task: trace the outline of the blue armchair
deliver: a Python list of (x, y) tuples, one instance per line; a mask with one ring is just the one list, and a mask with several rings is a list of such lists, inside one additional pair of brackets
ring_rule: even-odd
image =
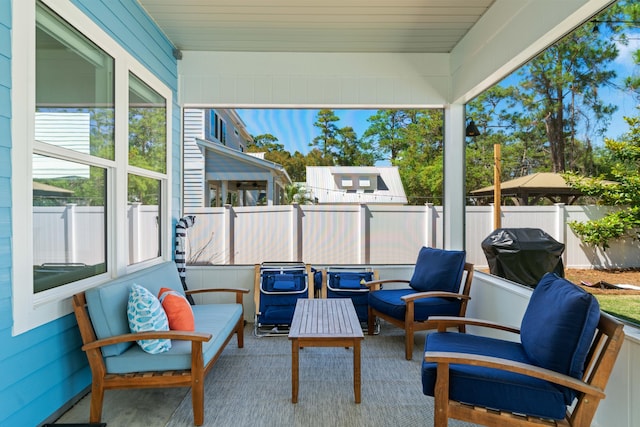
[[(465, 251), (446, 250), (423, 247), (419, 253), (411, 280), (385, 279), (365, 283), (371, 290), (368, 295), (368, 332), (372, 335), (377, 316), (390, 323), (405, 330), (405, 358), (411, 360), (413, 352), (414, 332), (435, 328), (429, 321), (431, 316), (465, 316), (473, 274), (473, 264), (465, 263)], [(393, 283), (408, 283), (409, 287), (382, 290), (381, 285)]]
[[(533, 292), (519, 329), (476, 320), (444, 317), (431, 320), (438, 325), (438, 331), (427, 336), (422, 371), (423, 393), (435, 397), (435, 427), (446, 427), (449, 417), (489, 426), (517, 425), (521, 426), (558, 425), (588, 427), (604, 394), (604, 390), (623, 340), (623, 327), (621, 323), (600, 311), (597, 300), (579, 287), (552, 273), (547, 273), (540, 281)], [(520, 342), (445, 331), (451, 327), (458, 327), (463, 324), (489, 327), (520, 334)]]

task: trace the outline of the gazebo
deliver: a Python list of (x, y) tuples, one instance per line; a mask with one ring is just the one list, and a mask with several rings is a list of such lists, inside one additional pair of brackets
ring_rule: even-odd
[[(542, 199), (546, 198), (553, 203), (564, 203), (568, 205), (574, 204), (582, 194), (579, 190), (569, 186), (564, 179), (561, 174), (549, 172), (538, 172), (501, 183), (500, 188), (502, 197), (510, 197), (517, 206), (522, 206), (533, 205)], [(471, 196), (479, 197), (494, 196), (494, 186), (489, 186), (469, 192)]]

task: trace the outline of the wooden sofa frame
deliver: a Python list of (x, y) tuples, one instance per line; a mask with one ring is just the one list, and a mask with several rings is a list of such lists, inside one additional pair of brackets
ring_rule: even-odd
[[(90, 411), (90, 423), (99, 423), (102, 417), (104, 390), (117, 389), (150, 388), (190, 387), (192, 391), (192, 401), (194, 421), (194, 425), (202, 425), (204, 421), (204, 378), (213, 366), (234, 334), (237, 334), (237, 344), (240, 349), (244, 346), (244, 313), (240, 318), (236, 325), (212, 359), (205, 367), (203, 358), (202, 345), (213, 337), (208, 333), (177, 331), (145, 332), (120, 335), (97, 340), (87, 308), (85, 292), (74, 294), (72, 301), (73, 307), (83, 342), (82, 350), (86, 352), (92, 375)], [(121, 343), (137, 341), (144, 339), (167, 339), (191, 341), (191, 369), (187, 370), (115, 374), (107, 373), (101, 350), (104, 346)], [(186, 291), (186, 295), (209, 292), (234, 292), (236, 296), (236, 303), (242, 305), (243, 294), (249, 293), (248, 289), (238, 289), (223, 288), (219, 289), (201, 289)]]

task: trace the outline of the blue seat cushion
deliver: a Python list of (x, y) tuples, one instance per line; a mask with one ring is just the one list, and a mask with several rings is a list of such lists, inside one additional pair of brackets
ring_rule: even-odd
[(572, 376), (581, 379), (588, 350), (593, 339), (600, 315), (599, 305), (595, 297), (567, 280), (552, 273), (547, 273), (541, 279), (533, 292), (521, 324), (521, 341), (527, 355), (536, 365)]
[[(518, 374), (502, 371), (497, 369), (457, 364), (451, 364), (450, 369), (450, 385), (449, 389), (450, 399), (461, 402), (478, 405), (490, 408), (552, 419), (564, 419), (566, 411), (565, 396), (562, 389), (548, 382)], [(425, 351), (442, 351), (468, 353), (503, 358), (519, 362), (532, 363), (520, 343), (460, 333), (444, 332), (446, 333), (431, 333), (426, 336)], [(434, 396), (437, 364), (422, 362), (422, 381), (424, 394)]]
[(465, 251), (435, 249), (435, 248), (422, 247), (419, 253), (415, 266), (414, 272), (410, 282), (410, 286), (417, 291), (421, 292), (430, 291), (439, 291), (458, 292), (463, 274), (465, 262)]
[[(369, 292), (368, 297), (369, 306), (376, 310), (399, 320), (404, 320), (406, 311), (406, 304), (400, 297), (416, 293), (415, 289), (409, 288), (405, 289), (385, 289)], [(432, 316), (456, 316), (460, 314), (461, 301), (453, 298), (446, 298), (434, 297), (414, 301), (414, 321), (423, 321)]]
[[(166, 352), (158, 354), (150, 354), (145, 352), (137, 345), (129, 347), (125, 352), (116, 356), (105, 357), (105, 365), (108, 373), (119, 373), (144, 372), (174, 370), (186, 370), (191, 368), (191, 341), (172, 340), (171, 349)], [(212, 333), (212, 339), (203, 343), (203, 358), (205, 366), (224, 344), (226, 339), (232, 332), (243, 313), (242, 305), (238, 304), (205, 304), (192, 306), (195, 322), (195, 330), (199, 332)]]

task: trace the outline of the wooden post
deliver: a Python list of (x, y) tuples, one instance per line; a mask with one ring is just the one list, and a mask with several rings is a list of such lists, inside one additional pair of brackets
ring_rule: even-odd
[(501, 228), (501, 165), (500, 144), (494, 144), (494, 230)]

